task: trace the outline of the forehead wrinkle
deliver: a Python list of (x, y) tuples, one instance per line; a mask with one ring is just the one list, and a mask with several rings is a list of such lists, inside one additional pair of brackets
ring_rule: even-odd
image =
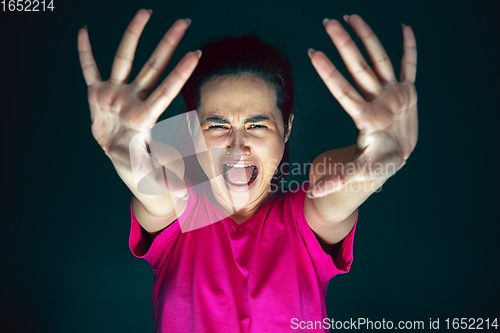
[[(203, 121), (207, 118), (212, 117), (217, 117), (228, 120), (231, 118), (236, 120), (236, 122), (242, 122), (249, 118), (259, 116), (264, 116), (276, 122), (276, 117), (281, 120), (281, 113), (277, 108), (275, 91), (263, 79), (256, 77), (255, 78), (228, 76), (230, 77), (218, 77), (211, 80), (202, 85), (200, 100), (201, 111), (207, 115), (201, 117)], [(255, 98), (258, 93), (259, 97)]]

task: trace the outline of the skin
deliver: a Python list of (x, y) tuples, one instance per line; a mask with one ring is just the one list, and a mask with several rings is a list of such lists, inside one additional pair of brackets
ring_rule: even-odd
[[(316, 158), (312, 164), (310, 174), (310, 191), (304, 203), (304, 210), (307, 221), (326, 252), (333, 253), (335, 244), (342, 240), (354, 226), (358, 207), (390, 177), (394, 175), (407, 161), (417, 142), (418, 124), (415, 82), (417, 54), (415, 37), (411, 27), (402, 25), (404, 50), (398, 82), (396, 78), (391, 62), (377, 37), (359, 15), (343, 16), (362, 42), (374, 67), (368, 65), (354, 42), (339, 21), (324, 19), (324, 27), (340, 54), (359, 91), (353, 88), (323, 52), (310, 49), (308, 53), (313, 66), (336, 100), (351, 117), (360, 133), (356, 145), (327, 151)], [(134, 213), (143, 228), (153, 237), (177, 218), (177, 212), (182, 212), (185, 207), (186, 191), (183, 179), (184, 171), (182, 163), (165, 170), (169, 182), (158, 180), (159, 184), (165, 187), (168, 194), (153, 196), (140, 193), (131, 171), (129, 145), (133, 137), (139, 133), (144, 136), (143, 143), (132, 147), (146, 164), (150, 157), (148, 143), (154, 148), (149, 131), (183, 86), (197, 65), (201, 51), (187, 53), (156, 90), (151, 91), (163, 73), (176, 47), (190, 24), (190, 20), (178, 20), (168, 31), (135, 80), (128, 84), (132, 62), (139, 38), (151, 14), (148, 10), (140, 10), (129, 25), (123, 37), (114, 61), (110, 79), (103, 82), (92, 54), (87, 29), (83, 27), (78, 34), (78, 46), (83, 73), (87, 84), (92, 123), (92, 133), (114, 165), (118, 174), (133, 193), (132, 202)], [(268, 198), (266, 193), (271, 166), (264, 163), (283, 153), (284, 138), (283, 123), (278, 121), (272, 98), (272, 89), (256, 79), (226, 78), (207, 84), (202, 98), (201, 118), (213, 112), (221, 112), (228, 121), (228, 132), (221, 135), (204, 132), (205, 138), (212, 147), (228, 147), (263, 165), (261, 181), (251, 194), (250, 204), (234, 217), (239, 221), (249, 218)], [(242, 124), (255, 103), (274, 120), (269, 123), (275, 128), (267, 134), (273, 148), (256, 153), (261, 138)], [(161, 165), (177, 152), (163, 146), (170, 156), (157, 157)], [(222, 193), (216, 198), (219, 204), (227, 207), (228, 202)], [(212, 167), (203, 158), (200, 162), (207, 173)], [(211, 185), (215, 193), (221, 189), (220, 182)], [(376, 163), (385, 166), (381, 171), (373, 172)], [(235, 99), (223, 98), (229, 95)]]
[[(164, 195), (148, 195), (138, 191), (130, 163), (129, 143), (136, 134), (144, 134), (144, 141), (152, 143), (149, 130), (153, 127), (159, 117), (178, 94), (198, 63), (202, 51), (187, 53), (155, 90), (151, 92), (158, 82), (179, 43), (190, 24), (190, 20), (178, 19), (166, 33), (138, 75), (132, 82), (128, 83), (131, 68), (139, 38), (152, 13), (141, 8), (130, 23), (120, 43), (114, 60), (110, 77), (107, 81), (103, 81), (92, 53), (88, 32), (86, 26), (78, 31), (78, 50), (83, 74), (88, 87), (88, 95), (92, 124), (91, 129), (94, 137), (105, 153), (109, 157), (119, 176), (132, 192), (132, 205), (134, 213), (143, 228), (153, 237), (177, 218), (177, 213), (186, 207), (185, 196), (187, 192), (183, 180), (184, 166), (166, 170), (169, 182), (164, 184), (168, 193)], [(146, 166), (149, 159), (147, 144), (133, 147)], [(172, 147), (170, 155), (179, 154)]]
[[(404, 40), (399, 82), (396, 78), (390, 59), (375, 34), (359, 15), (346, 16), (343, 18), (353, 29), (364, 45), (373, 65), (373, 70), (366, 62), (357, 46), (339, 21), (325, 19), (323, 23), (328, 34), (335, 45), (361, 94), (350, 84), (323, 52), (310, 49), (309, 54), (313, 66), (334, 97), (351, 117), (359, 130), (359, 134), (356, 145), (326, 152), (315, 160), (311, 168), (310, 179), (312, 187), (311, 195), (305, 201), (305, 209), (306, 219), (327, 252), (332, 250), (334, 245), (345, 237), (354, 224), (358, 207), (390, 177), (394, 175), (406, 162), (417, 142), (418, 133), (417, 96), (415, 85), (417, 55), (415, 38), (411, 27), (402, 25)], [(353, 172), (347, 172), (348, 167), (332, 172), (315, 172), (317, 163), (325, 158), (344, 165), (355, 165)], [(374, 172), (377, 163), (384, 166), (381, 172)]]
[[(255, 187), (241, 195), (241, 199), (246, 205), (230, 216), (237, 222), (241, 223), (254, 214), (271, 195), (270, 190), (271, 179), (283, 155), (285, 144), (290, 133), (291, 125), (285, 137), (284, 130), (284, 125), (281, 112), (277, 107), (275, 90), (260, 78), (253, 76), (241, 75), (239, 76), (227, 76), (215, 78), (204, 84), (200, 90), (201, 98), (198, 114), (205, 144), (209, 149), (218, 148), (219, 154), (203, 155), (198, 155), (198, 159), (202, 168), (211, 180), (212, 190), (218, 203), (227, 211), (232, 211), (232, 203), (238, 200), (239, 192), (233, 192), (228, 194), (222, 177), (215, 177), (220, 175), (218, 162), (220, 159), (256, 163), (259, 171)], [(291, 115), (290, 126), (293, 119)]]

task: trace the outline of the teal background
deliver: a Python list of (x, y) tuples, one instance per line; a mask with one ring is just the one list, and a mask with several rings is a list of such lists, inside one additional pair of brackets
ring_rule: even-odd
[[(284, 45), (294, 68), (297, 93), (297, 113), (291, 140), (291, 163), (310, 163), (320, 152), (356, 143), (357, 128), (317, 75), (306, 54), (309, 47), (324, 51), (347, 78), (353, 82), (321, 22), (324, 17), (342, 19), (342, 14), (360, 14), (379, 37), (391, 59), (398, 77), (403, 44), (401, 22), (413, 27), (418, 45), (417, 87), (420, 128), (418, 145), (404, 168), (361, 206), (355, 239), (353, 264), (350, 273), (331, 279), (327, 299), (329, 317), (339, 320), (362, 317), (372, 320), (432, 320), (458, 317), (499, 318), (499, 266), (498, 161), (499, 31), (500, 1), (204, 1), (54, 1), (54, 12), (23, 13), (0, 11), (0, 78), (2, 158), (2, 208), (0, 236), (0, 332), (153, 332), (152, 292), (153, 275), (147, 262), (133, 257), (128, 248), (130, 193), (92, 136), (86, 89), (78, 58), (77, 30), (87, 24), (96, 61), (104, 80), (109, 77), (113, 57), (126, 26), (139, 8), (152, 8), (154, 12), (140, 40), (131, 77), (135, 77), (167, 29), (178, 18), (190, 17), (193, 22), (169, 65), (168, 73), (181, 57), (215, 35), (257, 33), (267, 41)], [(182, 101), (178, 97), (165, 113), (162, 120), (177, 113)], [(289, 180), (306, 181), (306, 175), (296, 175)], [(354, 38), (354, 31), (344, 24)], [(355, 39), (366, 57), (361, 43)]]

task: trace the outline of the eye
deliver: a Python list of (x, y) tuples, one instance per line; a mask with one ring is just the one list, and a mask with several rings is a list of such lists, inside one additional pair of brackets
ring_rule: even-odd
[(264, 129), (268, 128), (267, 126), (260, 124), (253, 124), (249, 126), (249, 129)]
[(212, 125), (207, 128), (212, 129), (219, 130), (223, 129), (227, 129), (227, 127), (223, 125)]

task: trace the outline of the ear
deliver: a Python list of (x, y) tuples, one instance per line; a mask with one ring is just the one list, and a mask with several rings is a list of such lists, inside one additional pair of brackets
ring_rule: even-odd
[(294, 120), (294, 115), (293, 113), (291, 114), (290, 115), (288, 120), (287, 133), (285, 133), (285, 144), (288, 140), (292, 129), (293, 118)]

